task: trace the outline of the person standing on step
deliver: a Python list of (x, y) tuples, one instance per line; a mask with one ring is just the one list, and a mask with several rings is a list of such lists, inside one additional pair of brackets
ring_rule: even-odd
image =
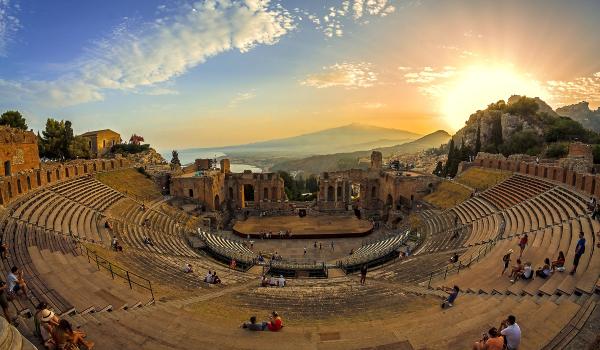
[(514, 252), (513, 249), (509, 249), (502, 259), (504, 266), (503, 270), (502, 271), (501, 276), (503, 275), (509, 266), (511, 259), (511, 254)]
[(360, 284), (363, 285), (364, 285), (366, 281), (367, 269), (367, 265), (365, 264), (363, 264), (360, 271), (361, 276), (360, 280)]
[(573, 264), (573, 268), (570, 274), (573, 275), (575, 274), (581, 257), (585, 252), (585, 245), (586, 241), (584, 237), (584, 233), (580, 231), (579, 235), (579, 239), (576, 246), (575, 250), (575, 254)]
[(521, 258), (524, 250), (528, 243), (528, 237), (527, 233), (524, 233), (519, 242), (520, 252), (519, 258)]
[(521, 331), (519, 326), (516, 322), (516, 319), (514, 315), (509, 315), (506, 320), (502, 321), (500, 327), (500, 334), (504, 336), (506, 340), (506, 350), (518, 350), (520, 344), (521, 338)]

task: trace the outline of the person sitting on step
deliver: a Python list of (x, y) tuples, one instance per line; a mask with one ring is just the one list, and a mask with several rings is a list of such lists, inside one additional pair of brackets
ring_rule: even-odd
[(565, 259), (564, 252), (560, 250), (557, 260), (553, 261), (551, 265), (552, 270), (554, 271), (555, 270), (560, 272), (564, 272), (565, 268), (564, 269)]
[(94, 347), (94, 342), (85, 340), (86, 334), (78, 330), (74, 331), (70, 323), (64, 319), (60, 319), (58, 326), (54, 327), (52, 336), (56, 345), (57, 349), (79, 349), (79, 346), (83, 346), (84, 348), (89, 350)]
[(270, 321), (266, 323), (265, 324), (268, 330), (275, 332), (281, 330), (283, 327), (283, 321), (276, 311), (273, 311), (271, 316), (269, 317)]
[(41, 338), (44, 345), (46, 349), (55, 349), (56, 345), (54, 340), (52, 336), (54, 329), (59, 324), (60, 318), (54, 314), (51, 310), (49, 310), (46, 302), (40, 302), (36, 308), (36, 312), (34, 318), (36, 334)]
[(266, 326), (266, 323), (257, 323), (256, 320), (257, 320), (256, 316), (251, 316), (249, 322), (244, 322), (241, 327), (245, 329), (247, 329), (251, 331), (264, 331)]
[(443, 287), (443, 291), (444, 291), (449, 294), (447, 298), (442, 302), (441, 307), (443, 308), (448, 307), (452, 307), (458, 295), (460, 290), (458, 286), (455, 285), (453, 288), (449, 288)]
[(8, 292), (14, 295), (20, 295), (26, 296), (28, 292), (28, 289), (25, 281), (23, 277), (23, 273), (20, 269), (13, 265), (10, 272), (7, 277), (8, 287)]
[(552, 269), (551, 267), (549, 258), (544, 259), (544, 263), (543, 267), (538, 269), (536, 272), (536, 276), (543, 278), (548, 278), (552, 273)]
[(193, 273), (193, 269), (192, 265), (188, 263), (184, 268), (184, 273)]
[(208, 272), (204, 279), (204, 282), (208, 283), (212, 283), (213, 280), (212, 277), (213, 276), (211, 271), (209, 269)]
[(533, 278), (533, 270), (531, 262), (526, 262), (524, 267), (523, 267), (522, 271), (518, 272), (515, 277), (510, 281), (514, 283), (519, 279), (528, 280), (529, 280)]
[(221, 282), (220, 278), (217, 275), (216, 269), (214, 272), (213, 270), (212, 280), (211, 284), (220, 284)]
[(504, 338), (499, 334), (498, 330), (494, 327), (489, 330), (487, 335), (484, 333), (481, 340), (473, 345), (473, 350), (504, 350)]
[(523, 271), (523, 267), (522, 263), (520, 259), (517, 259), (516, 263), (517, 264), (513, 266), (511, 273), (509, 276), (509, 277), (513, 282), (517, 275)]

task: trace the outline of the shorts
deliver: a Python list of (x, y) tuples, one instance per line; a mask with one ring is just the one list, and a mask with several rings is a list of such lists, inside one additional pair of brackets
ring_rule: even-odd
[(19, 284), (15, 284), (15, 285), (11, 291), (15, 293), (19, 291), (21, 288)]
[(580, 254), (576, 254), (574, 258), (573, 264), (574, 266), (578, 266), (579, 261), (581, 256)]
[(504, 267), (505, 269), (508, 268), (509, 264), (509, 261), (504, 261)]
[(3, 292), (1, 293), (0, 294), (0, 307), (2, 307), (2, 309), (7, 309), (9, 306), (9, 304), (5, 293)]

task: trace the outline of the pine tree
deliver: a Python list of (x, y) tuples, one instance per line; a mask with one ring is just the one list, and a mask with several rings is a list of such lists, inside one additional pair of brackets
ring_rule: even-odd
[(172, 155), (171, 164), (174, 165), (181, 166), (181, 163), (178, 156), (178, 151), (174, 150), (172, 151)]

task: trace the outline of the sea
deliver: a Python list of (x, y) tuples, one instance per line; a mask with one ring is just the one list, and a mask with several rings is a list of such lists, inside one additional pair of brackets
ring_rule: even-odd
[[(192, 150), (187, 150), (179, 151), (179, 157), (181, 164), (185, 165), (193, 163), (196, 159), (217, 158), (217, 163), (220, 158), (226, 157), (226, 153), (215, 151), (208, 151), (196, 150), (190, 149)], [(261, 173), (262, 169), (258, 167), (252, 165), (237, 163), (231, 163), (230, 166), (232, 172), (239, 173), (243, 172), (245, 170), (250, 170), (254, 173)], [(161, 154), (167, 161), (171, 161), (172, 155), (170, 151), (168, 152), (161, 152)]]

